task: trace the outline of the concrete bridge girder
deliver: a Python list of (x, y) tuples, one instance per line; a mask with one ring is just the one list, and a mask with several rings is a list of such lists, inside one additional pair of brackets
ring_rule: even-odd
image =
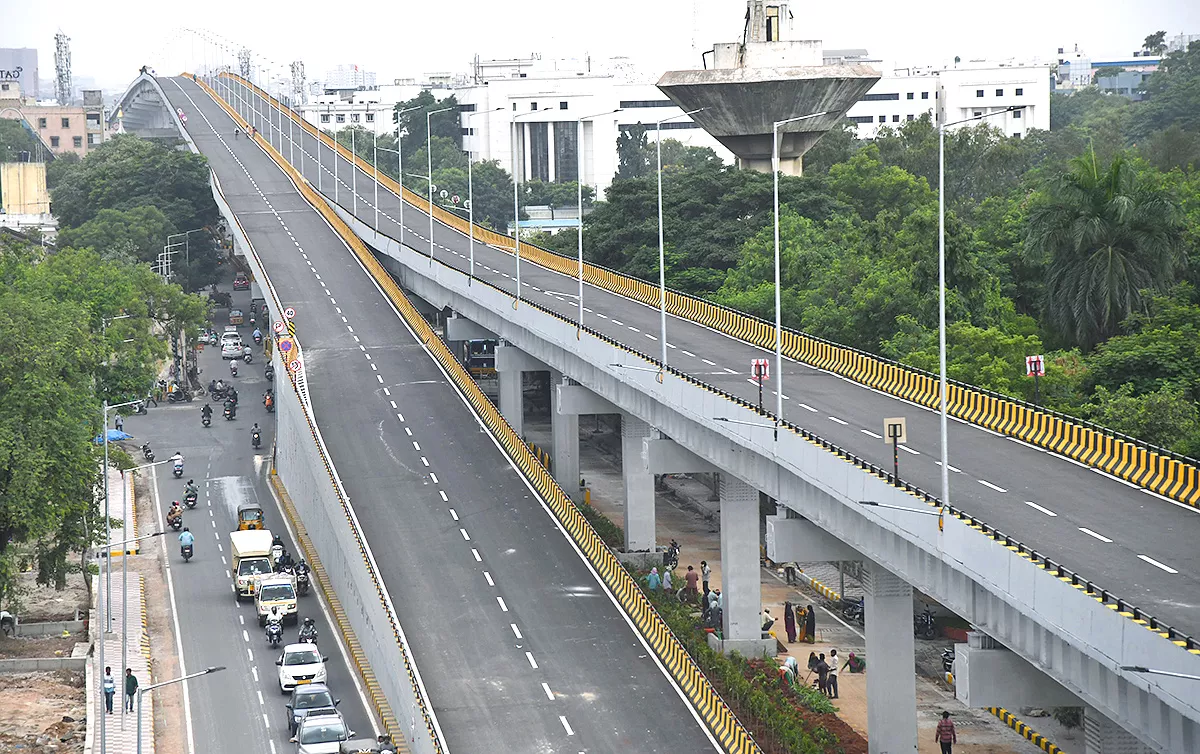
[[(465, 274), (443, 267), (436, 281), (427, 271), (428, 260), (338, 210), (359, 236), (377, 248), (408, 290), (460, 312), (622, 409), (655, 427), (698, 456), (799, 513), (900, 579), (934, 598), (1037, 667), (1087, 703), (1161, 752), (1183, 751), (1200, 743), (1200, 700), (1191, 681), (1157, 677), (1150, 679), (1120, 670), (1118, 665), (1141, 665), (1200, 674), (1200, 659), (1134, 622), (956, 518), (947, 518), (942, 532), (935, 518), (857, 505), (864, 499), (918, 509), (926, 504), (791, 431), (774, 434), (755, 413), (701, 387), (670, 376), (659, 384), (654, 373), (611, 367), (615, 363), (643, 363), (623, 349), (587, 336), (578, 340), (576, 327), (528, 305), (513, 309), (511, 296), (486, 286), (468, 286)], [(711, 421), (715, 415), (744, 420), (746, 425)]]

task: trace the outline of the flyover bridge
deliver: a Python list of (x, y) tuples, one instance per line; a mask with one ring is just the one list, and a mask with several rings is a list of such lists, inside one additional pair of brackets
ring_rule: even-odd
[[(510, 425), (520, 428), (519, 374), (545, 368), (561, 375), (555, 426), (556, 476), (570, 490), (571, 426), (580, 413), (621, 413), (625, 442), (627, 535), (634, 544), (653, 545), (653, 473), (718, 470), (722, 472), (722, 559), (727, 581), (726, 640), (739, 647), (757, 640), (757, 489), (775, 497), (784, 512), (769, 522), (769, 544), (784, 561), (800, 546), (810, 559), (867, 560), (868, 651), (875, 659), (868, 682), (871, 704), (871, 749), (897, 751), (915, 745), (912, 698), (911, 588), (917, 587), (972, 622), (1034, 673), (1032, 685), (1059, 690), (1088, 707), (1099, 752), (1138, 740), (1160, 752), (1200, 751), (1199, 712), (1195, 682), (1122, 670), (1130, 664), (1200, 675), (1200, 652), (1190, 635), (1200, 621), (1200, 572), (1195, 555), (1194, 465), (1027, 407), (956, 387), (950, 398), (961, 420), (951, 425), (953, 514), (944, 519), (861, 506), (863, 500), (934, 511), (939, 501), (919, 491), (938, 487), (936, 416), (929, 411), (929, 378), (792, 332), (782, 377), (785, 418), (754, 408), (758, 389), (747, 381), (747, 366), (771, 342), (765, 324), (674, 294), (669, 300), (667, 365), (659, 363), (659, 317), (650, 287), (593, 267), (584, 269), (582, 322), (573, 262), (525, 245), (514, 257), (511, 240), (480, 229), (472, 246), (464, 222), (436, 209), (432, 226), (419, 198), (408, 194), (402, 230), (397, 187), (339, 149), (250, 84), (226, 75), (213, 82), (221, 97), (259, 130), (262, 144), (277, 162), (288, 161), (310, 187), (319, 190), (408, 290), (465, 318), (452, 329), (494, 333), (505, 341), (496, 358), (501, 374), (501, 408)], [(900, 482), (881, 469), (892, 460), (880, 437), (883, 417), (907, 416), (909, 432)], [(988, 688), (959, 689), (982, 703)], [(982, 668), (993, 659), (974, 651)]]

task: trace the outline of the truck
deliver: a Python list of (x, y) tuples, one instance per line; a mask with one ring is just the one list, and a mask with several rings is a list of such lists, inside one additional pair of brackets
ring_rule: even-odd
[(297, 598), (295, 586), (295, 577), (287, 574), (265, 575), (258, 580), (255, 605), (259, 626), (265, 626), (269, 615), (273, 608), (277, 608), (283, 623), (298, 623)]
[(271, 548), (274, 537), (268, 529), (242, 530), (230, 532), (230, 548), (232, 555), (232, 565), (231, 572), (238, 602), (244, 598), (253, 598), (260, 579), (272, 575), (274, 571), (274, 563), (271, 553)]
[(250, 313), (255, 315), (257, 321), (261, 323), (265, 322), (266, 315), (265, 308), (265, 300), (261, 288), (257, 282), (252, 281), (250, 285), (250, 297), (251, 295)]

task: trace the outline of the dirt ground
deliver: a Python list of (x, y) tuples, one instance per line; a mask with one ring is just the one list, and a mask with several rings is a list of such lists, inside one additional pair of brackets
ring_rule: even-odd
[(69, 575), (65, 589), (61, 591), (36, 584), (36, 573), (31, 571), (20, 574), (18, 578), (19, 604), (18, 616), (22, 623), (28, 623), (65, 620), (75, 620), (77, 610), (81, 613), (87, 613), (88, 598), (83, 576), (77, 573)]
[[(146, 542), (140, 555), (131, 557), (129, 563), (130, 570), (143, 574), (151, 650), (153, 677), (156, 681), (180, 676), (176, 641), (170, 614), (170, 605), (164, 567), (164, 541), (168, 538), (158, 537)], [(173, 684), (156, 691), (154, 708), (155, 754), (186, 754), (186, 730), (183, 711), (182, 684)], [(159, 528), (148, 481), (139, 474), (135, 489), (138, 521), (147, 522), (150, 531)], [(203, 748), (203, 742), (197, 742), (198, 747)]]
[(0, 677), (0, 754), (12, 752), (54, 752), (64, 754), (82, 754), (85, 734), (84, 672), (59, 671), (38, 673), (6, 674)]
[(76, 636), (62, 637), (10, 638), (0, 635), (0, 658), (6, 659), (25, 658), (38, 658), (69, 657), (76, 643), (87, 638), (82, 635)]

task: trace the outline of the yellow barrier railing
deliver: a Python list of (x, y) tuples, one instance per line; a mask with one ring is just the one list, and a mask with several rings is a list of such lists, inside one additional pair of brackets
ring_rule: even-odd
[[(1200, 469), (1188, 462), (1108, 432), (1020, 402), (956, 383), (948, 387), (947, 410), (957, 417), (1050, 450), (1112, 474), (1180, 502), (1200, 507)], [(864, 385), (931, 408), (938, 406), (939, 388), (937, 377), (792, 330), (783, 333), (782, 350), (787, 357), (850, 378)], [(668, 289), (664, 306), (670, 314), (696, 322), (760, 347), (774, 348), (774, 329), (768, 322)], [(659, 287), (585, 262), (583, 273), (585, 282), (650, 306), (660, 306), (661, 295)], [(270, 95), (235, 74), (221, 74), (242, 84), (277, 106), (305, 130), (367, 173), (375, 168), (302, 118), (296, 118)], [(520, 258), (572, 278), (580, 273), (576, 260), (521, 242)], [(401, 186), (388, 175), (379, 174), (379, 183), (421, 211), (428, 211), (427, 199)], [(512, 254), (514, 239), (476, 225), (474, 238)], [(433, 213), (436, 220), (465, 234), (469, 233), (468, 221), (435, 205)]]
[(635, 582), (523, 440), (516, 434), (445, 344), (435, 333), (371, 252), (321, 196), (264, 141), (259, 142), (290, 176), (303, 197), (319, 211), (349, 246), (428, 350), (465, 395), (473, 408), (581, 549), (696, 709), (722, 747), (733, 754), (748, 754), (761, 751), (751, 735), (733, 713), (640, 590)]
[[(333, 468), (332, 462), (324, 451), (313, 419), (302, 396), (296, 373), (285, 370), (324, 467), (347, 522), (358, 544), (361, 557), (372, 579), (381, 607), (389, 618), (396, 646), (401, 655), (419, 709), (435, 751), (442, 752), (440, 740), (420, 687), (410, 658), (401, 635), (399, 626), (388, 607), (386, 595), (375, 569), (371, 567), (366, 545), (350, 511)], [(367, 687), (373, 704), (383, 725), (394, 740), (406, 740), (406, 733), (399, 725), (373, 671), (367, 662), (348, 622), (339, 619), (338, 623), (352, 651), (357, 670)], [(302, 191), (308, 187), (303, 180), (261, 136), (257, 135), (255, 139), (284, 170)], [(249, 125), (199, 77), (194, 80), (249, 134)], [(271, 293), (278, 307), (283, 304)]]

